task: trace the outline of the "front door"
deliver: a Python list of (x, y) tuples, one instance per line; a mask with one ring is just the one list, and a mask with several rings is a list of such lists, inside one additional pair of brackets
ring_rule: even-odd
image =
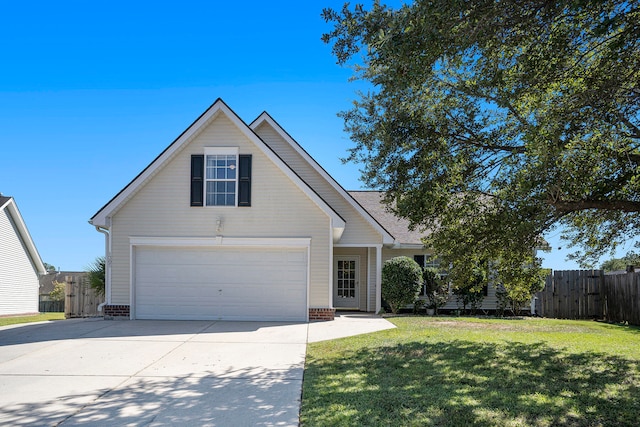
[(339, 256), (335, 258), (334, 269), (334, 307), (339, 308), (348, 308), (359, 309), (359, 257), (355, 256)]

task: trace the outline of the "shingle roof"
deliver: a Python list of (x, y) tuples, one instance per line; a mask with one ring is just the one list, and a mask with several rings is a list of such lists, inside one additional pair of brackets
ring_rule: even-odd
[(11, 197), (4, 196), (0, 194), (0, 206), (4, 205), (5, 203), (11, 199)]
[(349, 191), (350, 195), (366, 210), (391, 234), (395, 237), (396, 241), (402, 244), (422, 244), (421, 239), (427, 235), (429, 231), (415, 229), (413, 231), (409, 229), (409, 221), (398, 217), (390, 211), (382, 201), (383, 192), (375, 191)]

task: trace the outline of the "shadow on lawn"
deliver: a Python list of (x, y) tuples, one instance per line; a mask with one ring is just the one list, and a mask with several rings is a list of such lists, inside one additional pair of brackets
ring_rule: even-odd
[(368, 425), (507, 426), (637, 426), (640, 413), (640, 375), (637, 362), (598, 353), (571, 353), (549, 347), (544, 343), (525, 344), (519, 343), (482, 344), (458, 340), (447, 342), (402, 344), (394, 346), (363, 349), (331, 362), (307, 359), (303, 396), (302, 419), (304, 425)]

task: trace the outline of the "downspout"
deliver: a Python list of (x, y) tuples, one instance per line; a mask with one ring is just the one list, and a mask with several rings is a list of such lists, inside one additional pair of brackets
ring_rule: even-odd
[(110, 235), (108, 229), (99, 226), (95, 226), (96, 230), (101, 233), (105, 235), (105, 302), (98, 305), (97, 309), (100, 313), (104, 306), (110, 303), (111, 297), (111, 286), (110, 249)]

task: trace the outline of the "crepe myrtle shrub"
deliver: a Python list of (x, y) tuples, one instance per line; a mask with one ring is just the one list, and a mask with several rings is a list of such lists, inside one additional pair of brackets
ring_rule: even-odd
[(454, 278), (454, 291), (459, 307), (460, 305), (465, 313), (469, 306), (471, 314), (475, 314), (479, 306), (481, 305), (484, 298), (484, 288), (488, 283), (488, 276), (485, 268), (478, 266), (464, 272), (458, 271)]
[(416, 300), (422, 284), (422, 268), (412, 259), (405, 256), (400, 256), (388, 260), (383, 264), (381, 282), (381, 289), (382, 297), (390, 306), (392, 313), (396, 314), (400, 308), (412, 303)]
[(545, 285), (546, 276), (550, 275), (550, 269), (532, 268), (530, 266), (518, 264), (517, 261), (511, 263), (505, 260), (497, 265), (497, 278), (504, 294), (499, 297), (505, 298), (512, 313), (516, 317), (520, 312), (524, 306), (528, 304), (536, 293), (542, 291)]
[(441, 278), (437, 269), (432, 267), (426, 267), (423, 271), (423, 278), (425, 286), (425, 291), (428, 298), (427, 308), (434, 309), (436, 316), (438, 313), (438, 309), (446, 304), (449, 298), (448, 285), (446, 281)]

